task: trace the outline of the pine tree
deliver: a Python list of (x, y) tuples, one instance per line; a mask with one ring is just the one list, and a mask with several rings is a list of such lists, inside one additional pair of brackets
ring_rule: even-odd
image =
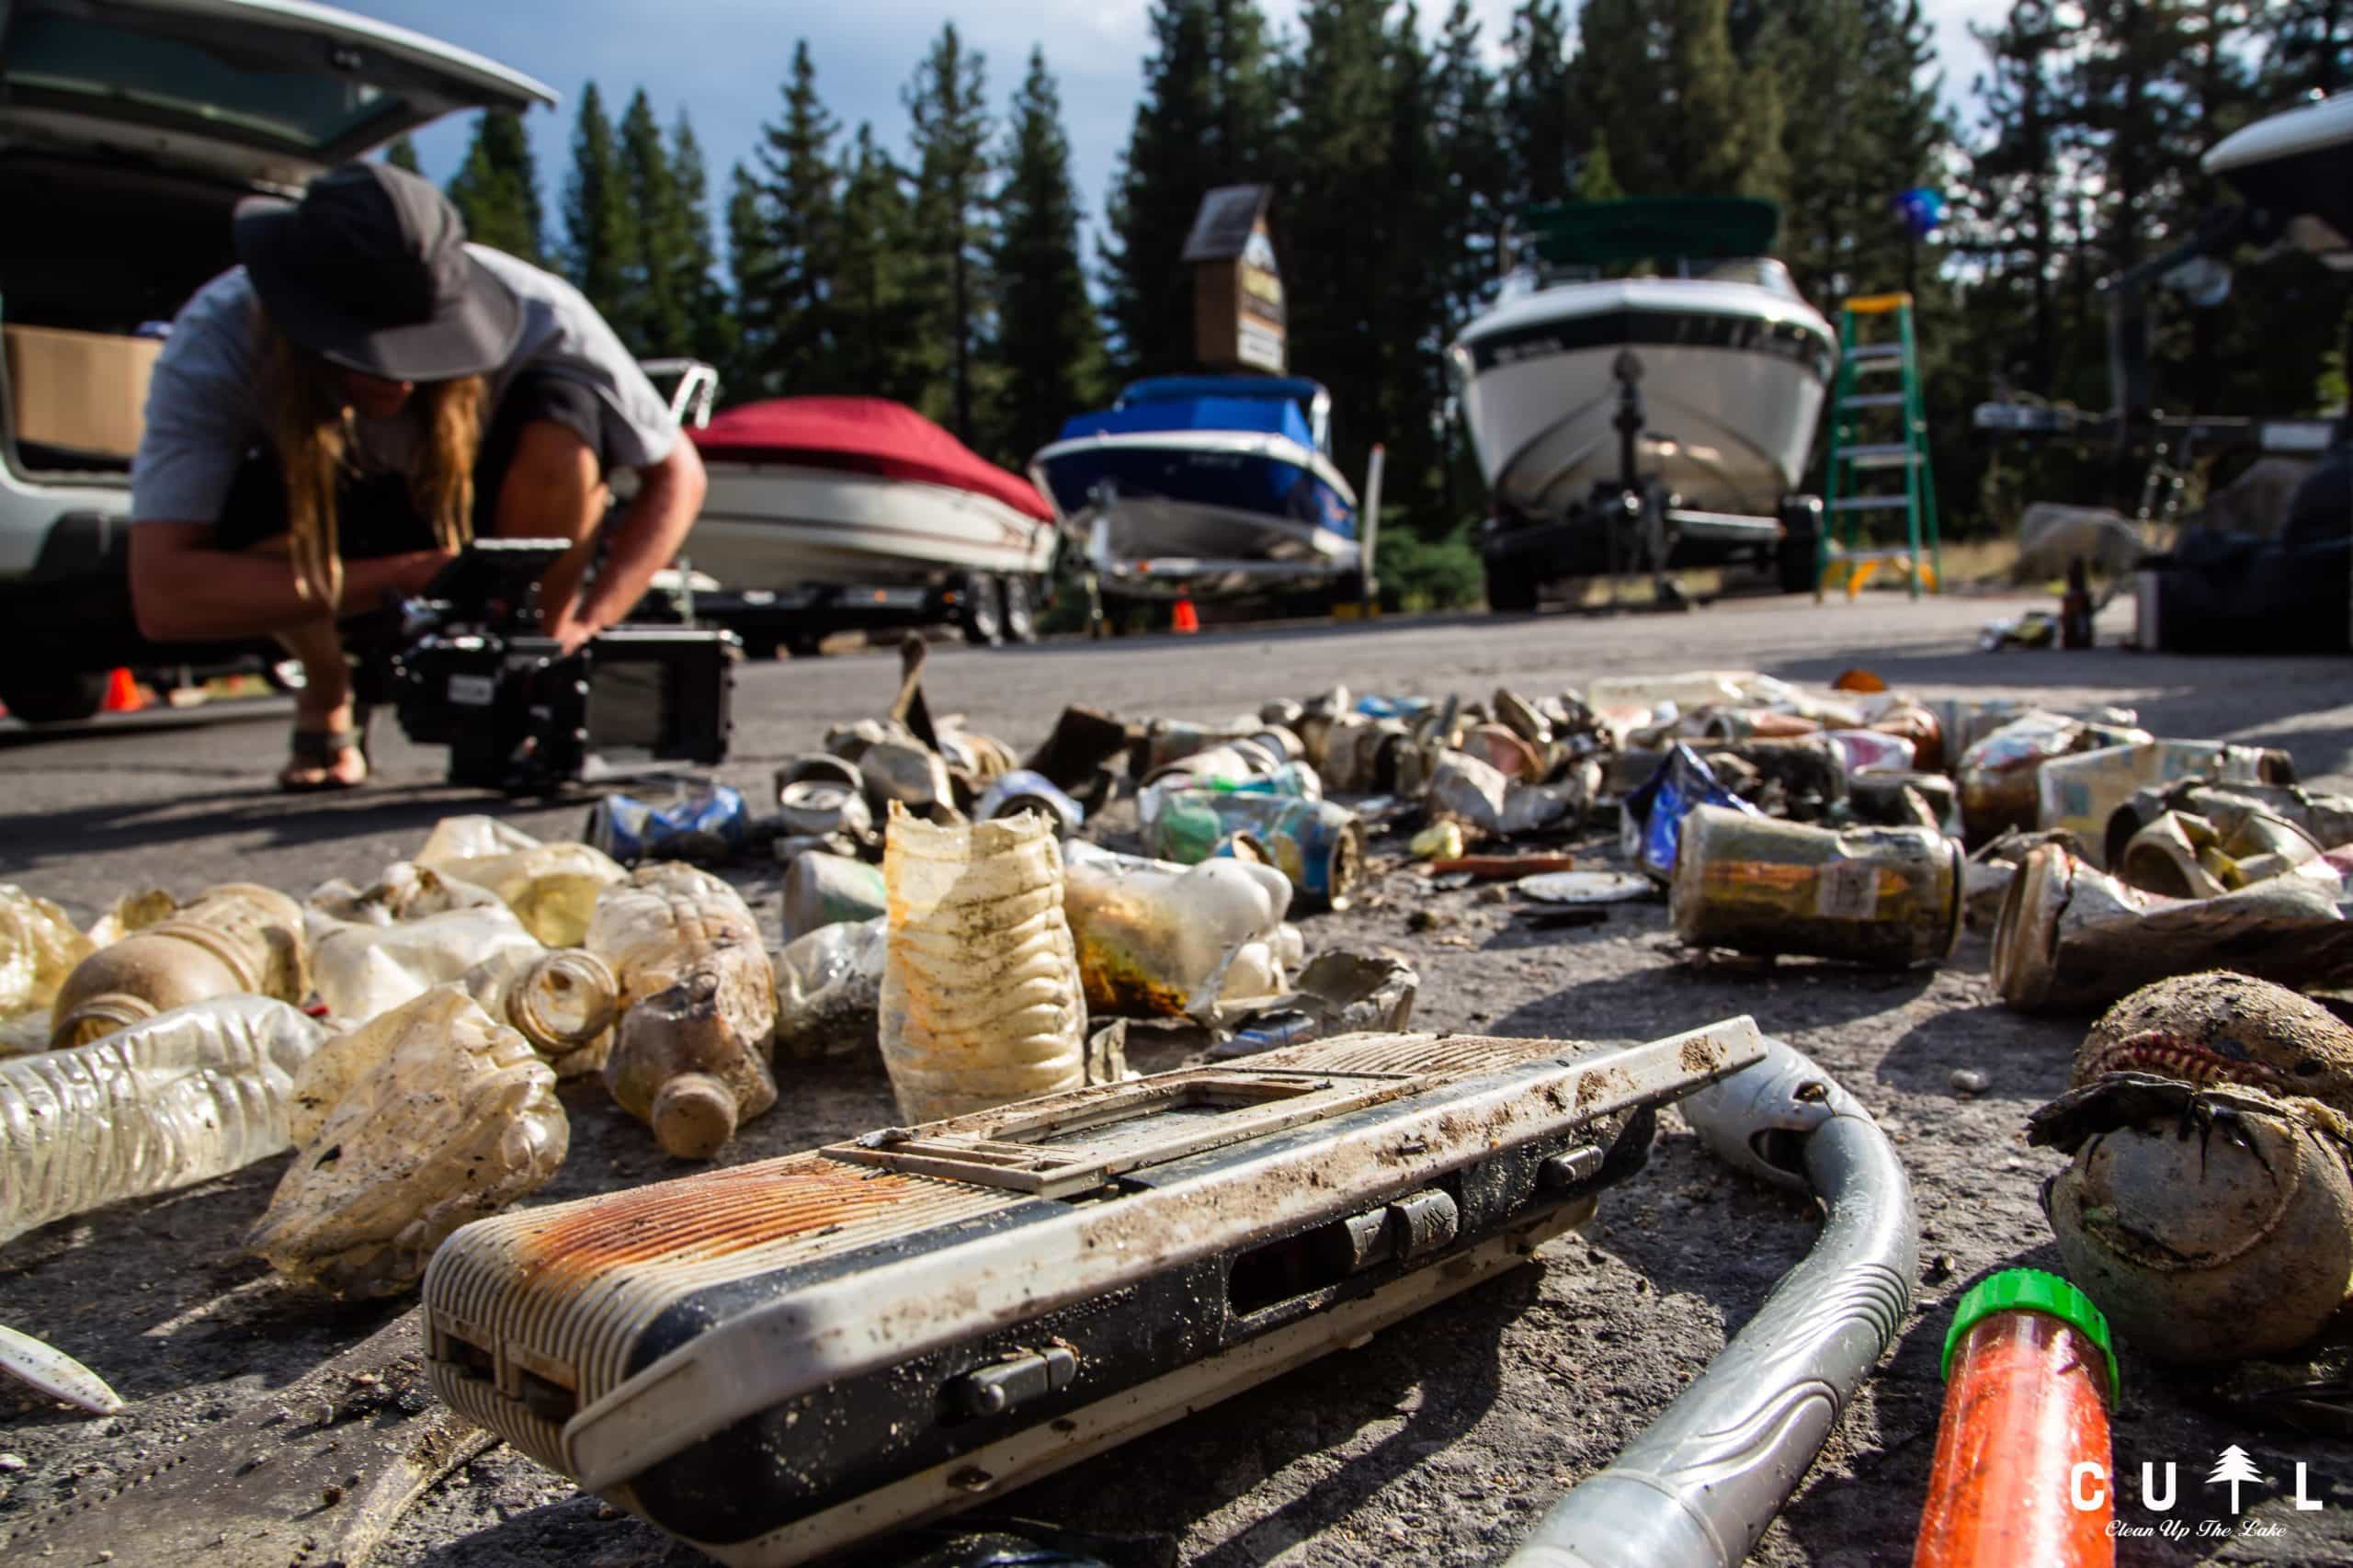
[(493, 109), (478, 117), (466, 154), (446, 191), (473, 240), (537, 265), (545, 258), (544, 217), (534, 158), (521, 116), (512, 111)]
[(405, 131), (394, 139), (384, 150), (383, 162), (412, 174), (422, 174), (422, 169), (413, 140)]
[[(1174, 370), (1192, 363), (1191, 278), (1180, 254), (1203, 195), (1219, 185), (1267, 182), (1277, 176), (1277, 121), (1282, 109), (1263, 15), (1251, 0), (1155, 0), (1151, 17), (1155, 48), (1144, 64), (1144, 83), (1129, 142), (1107, 203), (1103, 283), (1115, 357), (1125, 373)], [(1279, 241), (1287, 215), (1276, 213)]]
[(943, 394), (926, 398), (962, 440), (973, 439), (977, 362), (990, 334), (988, 250), (992, 235), (989, 190), (992, 127), (985, 103), (983, 57), (965, 48), (952, 22), (946, 24), (902, 96), (912, 124), (911, 148), (915, 165), (912, 234), (916, 263), (916, 299), (924, 341), (936, 348), (933, 374)]
[(1503, 120), (1509, 153), (1514, 206), (1562, 201), (1571, 193), (1572, 164), (1581, 137), (1571, 86), (1566, 17), (1561, 0), (1522, 0), (1513, 16), (1506, 72)]
[(1041, 49), (1032, 49), (1027, 75), (1014, 100), (1004, 158), (1005, 178), (997, 195), (998, 228), (994, 259), (1000, 333), (997, 360), (1004, 373), (993, 419), (990, 443), (1001, 459), (1017, 467), (1057, 432), (1064, 417), (1095, 403), (1102, 391), (1102, 343), (1079, 252), (1080, 205), (1070, 173), (1070, 147), (1062, 124), (1059, 94)]
[(765, 369), (773, 335), (770, 318), (762, 313), (758, 301), (776, 268), (771, 233), (757, 180), (740, 161), (731, 168), (729, 198), (725, 211), (728, 256), (730, 355), (720, 366), (722, 381), (733, 400), (747, 400), (771, 394), (775, 389)]
[(763, 126), (749, 213), (762, 235), (747, 251), (756, 263), (736, 267), (739, 319), (745, 342), (764, 384), (778, 390), (812, 391), (833, 381), (838, 369), (833, 340), (835, 329), (827, 281), (834, 269), (840, 176), (835, 162), (834, 143), (838, 129), (818, 97), (813, 63), (805, 40), (796, 42), (789, 77), (780, 88), (784, 111), (779, 120)]
[(1439, 471), (1445, 456), (1432, 420), (1447, 390), (1440, 356), (1448, 317), (1444, 276), (1449, 256), (1438, 245), (1448, 206), (1442, 199), (1446, 172), (1438, 158), (1436, 128), (1437, 85), (1413, 0), (1405, 0), (1389, 37), (1386, 165), (1392, 188), (1392, 202), (1370, 226), (1379, 234), (1374, 331), (1383, 357), (1371, 436), (1385, 442), (1388, 458), (1383, 506), (1402, 505), (1414, 518), (1440, 528), (1452, 522), (1431, 505), (1440, 493)]
[(693, 241), (666, 142), (646, 92), (641, 87), (633, 96), (619, 127), (619, 159), (627, 209), (634, 229), (633, 253), (627, 269), (629, 308), (620, 319), (608, 318), (626, 344), (641, 357), (678, 353), (692, 342), (686, 288), (691, 279)]
[(1568, 68), (1567, 86), (1573, 113), (1587, 147), (1597, 139), (1608, 142), (1615, 181), (1630, 195), (1666, 195), (1678, 188), (1669, 150), (1672, 133), (1664, 122), (1674, 111), (1666, 106), (1669, 89), (1664, 61), (1666, 43), (1659, 0), (1586, 0), (1578, 15), (1576, 54)]
[(2353, 82), (2353, 0), (2271, 0), (2268, 40), (2263, 53), (2263, 74), (2273, 102), (2284, 105), (2304, 92), (2336, 93)]
[(1587, 202), (1616, 200), (1625, 195), (1616, 179), (1606, 134), (1597, 131), (1590, 147), (1578, 165), (1574, 194), (1576, 200)]
[(678, 268), (677, 290), (688, 329), (683, 347), (695, 357), (720, 367), (733, 363), (737, 351), (735, 328), (725, 288), (720, 280), (710, 206), (708, 165), (685, 109), (681, 108), (672, 127), (669, 153), (682, 233), (676, 257)]
[(923, 396), (925, 372), (918, 355), (918, 324), (911, 294), (910, 217), (904, 188), (905, 177), (878, 144), (870, 125), (861, 122), (841, 162), (837, 240), (827, 286), (838, 322), (837, 372), (843, 388), (912, 403)]
[(565, 273), (593, 305), (619, 330), (631, 314), (630, 283), (637, 267), (635, 227), (627, 208), (628, 197), (614, 133), (594, 81), (583, 91), (573, 142), (573, 165), (564, 192)]
[(1467, 322), (1500, 272), (1497, 248), (1508, 212), (1509, 167), (1496, 113), (1495, 82), (1482, 60), (1479, 23), (1468, 0), (1454, 0), (1442, 30), (1434, 73), (1431, 115), (1436, 161), (1443, 177), (1436, 193), (1432, 248), (1438, 260), (1446, 325), (1449, 333)]

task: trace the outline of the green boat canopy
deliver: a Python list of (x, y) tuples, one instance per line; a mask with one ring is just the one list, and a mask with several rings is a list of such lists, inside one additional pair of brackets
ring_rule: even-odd
[(1768, 256), (1779, 222), (1779, 208), (1773, 201), (1756, 198), (1689, 196), (1648, 198), (1535, 206), (1525, 213), (1537, 253), (1545, 262), (1567, 266), (1610, 266), (1654, 260)]

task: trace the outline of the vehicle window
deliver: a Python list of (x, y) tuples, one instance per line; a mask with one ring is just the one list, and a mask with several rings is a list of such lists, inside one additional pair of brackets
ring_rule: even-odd
[(23, 101), (38, 96), (63, 108), (122, 118), (188, 122), (222, 138), (311, 152), (340, 142), (399, 111), (403, 100), (377, 85), (342, 75), (328, 58), (305, 65), (258, 50), (249, 54), (219, 42), (110, 24), (102, 18), (36, 6), (19, 7), (7, 26), (6, 58), (0, 71), (11, 94)]

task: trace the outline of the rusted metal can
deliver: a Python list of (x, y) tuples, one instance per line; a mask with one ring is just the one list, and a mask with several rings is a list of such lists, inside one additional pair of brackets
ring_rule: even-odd
[(1759, 954), (1807, 954), (1894, 969), (1940, 962), (1952, 950), (1961, 926), (1962, 855), (1960, 844), (1927, 828), (1857, 828), (1835, 831), (1701, 804), (1685, 817), (1670, 893), (1671, 918), (1686, 943)]

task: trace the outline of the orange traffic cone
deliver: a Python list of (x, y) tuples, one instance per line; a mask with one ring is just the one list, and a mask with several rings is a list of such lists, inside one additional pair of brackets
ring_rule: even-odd
[(1189, 598), (1180, 598), (1176, 604), (1173, 614), (1172, 630), (1174, 633), (1186, 634), (1199, 632), (1199, 623), (1194, 605)]
[(122, 712), (138, 710), (146, 705), (130, 668), (117, 666), (110, 676), (103, 703), (103, 711)]

